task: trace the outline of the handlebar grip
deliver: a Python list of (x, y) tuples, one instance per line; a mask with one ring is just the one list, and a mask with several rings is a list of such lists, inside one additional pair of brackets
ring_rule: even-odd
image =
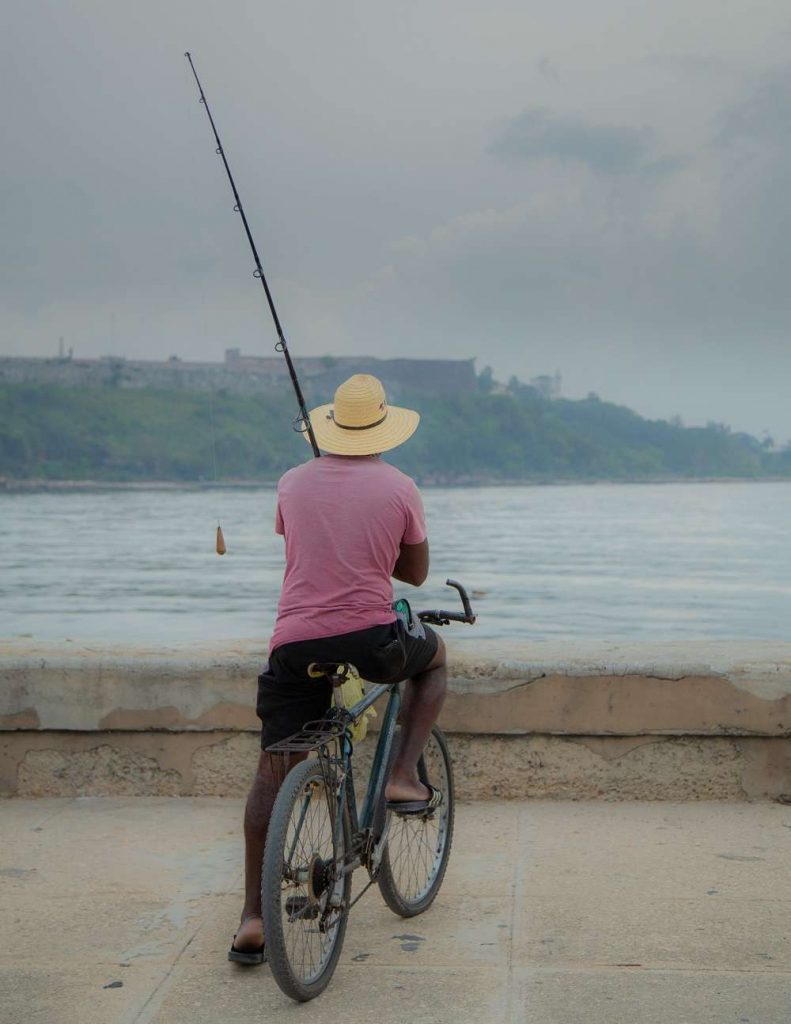
[(475, 622), (475, 615), (469, 615), (441, 610), (426, 610), (418, 613), (417, 616), (421, 621), (436, 624), (444, 624), (450, 621), (453, 621), (471, 624)]
[(470, 600), (466, 590), (462, 584), (455, 580), (448, 578), (446, 581), (446, 585), (450, 586), (457, 590), (461, 599), (466, 619), (461, 621), (474, 621), (474, 617), (471, 606)]

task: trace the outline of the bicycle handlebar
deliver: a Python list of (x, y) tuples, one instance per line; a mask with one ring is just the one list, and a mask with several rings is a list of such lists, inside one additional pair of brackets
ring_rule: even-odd
[(446, 584), (458, 591), (464, 610), (464, 614), (437, 609), (418, 611), (417, 616), (421, 622), (437, 625), (445, 625), (452, 621), (474, 624), (477, 617), (473, 612), (468, 594), (462, 584), (452, 579), (447, 579)]
[(447, 625), (452, 621), (456, 621), (471, 624), (475, 621), (475, 615), (471, 618), (465, 615), (442, 610), (425, 610), (418, 613), (418, 617), (421, 622), (436, 625)]

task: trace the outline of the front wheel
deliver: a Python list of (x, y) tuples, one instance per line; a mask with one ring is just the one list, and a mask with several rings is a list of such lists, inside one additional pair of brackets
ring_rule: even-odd
[(267, 954), (275, 980), (286, 995), (297, 1001), (307, 1001), (319, 995), (329, 983), (340, 955), (347, 923), (351, 889), (351, 874), (340, 873), (351, 842), (345, 804), (339, 828), (335, 829), (338, 789), (333, 770), (317, 760), (310, 760), (293, 767), (276, 797), (267, 835), (262, 874), (262, 912)]
[(425, 783), (430, 783), (442, 793), (442, 803), (434, 810), (421, 815), (401, 815), (389, 811), (389, 831), (378, 877), (378, 882), (383, 898), (393, 912), (403, 917), (412, 917), (425, 911), (435, 899), (444, 878), (452, 843), (454, 823), (454, 789), (451, 760), (444, 735), (435, 725), (418, 766), (419, 778)]

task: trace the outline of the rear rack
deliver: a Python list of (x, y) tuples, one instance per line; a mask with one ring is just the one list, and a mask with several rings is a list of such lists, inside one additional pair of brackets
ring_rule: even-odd
[(337, 718), (327, 718), (309, 722), (298, 732), (265, 748), (267, 753), (274, 753), (307, 752), (315, 750), (320, 750), (343, 736), (347, 728), (347, 723)]

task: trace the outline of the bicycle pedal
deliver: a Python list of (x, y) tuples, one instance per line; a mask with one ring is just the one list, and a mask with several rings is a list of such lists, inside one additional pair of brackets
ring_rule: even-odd
[(320, 911), (320, 907), (318, 903), (310, 903), (309, 899), (305, 896), (289, 896), (285, 902), (285, 909), (288, 916), (289, 924), (297, 920), (315, 920), (319, 915)]

